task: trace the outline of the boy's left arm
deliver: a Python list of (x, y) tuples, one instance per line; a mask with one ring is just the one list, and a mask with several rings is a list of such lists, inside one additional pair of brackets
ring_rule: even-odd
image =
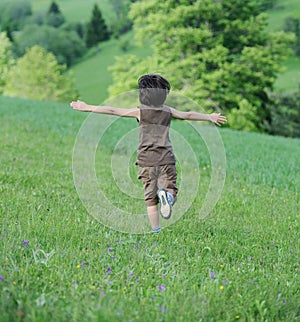
[(173, 108), (171, 108), (172, 116), (175, 118), (183, 120), (205, 121), (209, 121), (219, 126), (223, 124), (227, 121), (226, 117), (220, 114), (221, 113), (204, 114), (192, 111), (186, 112), (179, 111)]

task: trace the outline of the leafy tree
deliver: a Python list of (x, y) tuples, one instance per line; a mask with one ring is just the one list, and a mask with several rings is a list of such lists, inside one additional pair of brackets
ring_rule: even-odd
[(26, 51), (25, 55), (17, 60), (16, 65), (9, 72), (4, 92), (5, 95), (31, 99), (55, 101), (66, 102), (72, 97), (76, 97), (77, 93), (71, 80), (65, 73), (66, 69), (66, 65), (59, 65), (55, 57), (52, 53), (48, 53), (43, 47), (35, 46)]
[(0, 3), (0, 20), (1, 30), (9, 28), (10, 31), (21, 30), (26, 20), (32, 13), (31, 3), (27, 0), (15, 0), (17, 1), (13, 1)]
[(272, 94), (270, 101), (267, 107), (270, 112), (271, 118), (269, 122), (265, 122), (265, 128), (270, 134), (300, 138), (300, 91), (295, 93), (291, 93), (283, 94), (282, 93)]
[(4, 32), (0, 32), (0, 45), (1, 43), (0, 50), (0, 94), (3, 93), (3, 90), (6, 84), (8, 74), (14, 63), (14, 62), (12, 58), (12, 54), (11, 50), (12, 44), (9, 39)]
[(296, 56), (300, 56), (300, 19), (296, 17), (292, 17), (290, 16), (285, 19), (284, 28), (284, 30), (287, 32), (292, 32), (294, 33), (296, 37), (296, 41), (294, 45), (293, 46), (294, 51)]
[(92, 12), (92, 16), (90, 21), (87, 25), (86, 30), (86, 43), (87, 47), (92, 47), (96, 45), (100, 42), (103, 41), (108, 40), (110, 36), (109, 33), (107, 26), (102, 16), (102, 14), (98, 6), (95, 4)]
[(75, 31), (69, 31), (59, 28), (59, 29), (46, 25), (39, 26), (35, 25), (27, 25), (24, 29), (20, 35), (15, 39), (17, 49), (16, 49), (18, 56), (24, 55), (26, 48), (36, 45), (42, 46), (44, 48), (48, 51), (53, 53), (56, 57), (59, 63), (64, 64), (68, 66), (72, 65), (76, 59), (80, 57), (85, 53), (86, 49), (84, 41), (81, 39)]
[(261, 8), (263, 11), (273, 9), (277, 3), (279, 1), (277, 0), (259, 0), (259, 1)]
[[(240, 108), (244, 117), (243, 123), (239, 118), (239, 123), (246, 124), (245, 128), (252, 129), (261, 126), (262, 122), (270, 117), (266, 105), (269, 99), (268, 92), (272, 90), (282, 59), (289, 53), (287, 49), (295, 38), (291, 35), (283, 32), (275, 33), (266, 32), (267, 16), (262, 11), (260, 2), (252, 0), (222, 0), (217, 2), (213, 0), (169, 0), (165, 1), (153, 0), (135, 2), (131, 7), (130, 16), (134, 22), (134, 28), (138, 41), (145, 46), (151, 45), (153, 49), (153, 56), (141, 59), (125, 57), (118, 59), (117, 63), (112, 69), (114, 83), (109, 90), (112, 95), (118, 94), (121, 90), (127, 90), (130, 84), (136, 88), (136, 83), (131, 80), (145, 71), (158, 71), (164, 74), (171, 82), (174, 88), (197, 101), (207, 111), (222, 110), (229, 116), (231, 112), (235, 114)], [(135, 67), (129, 63), (134, 61)], [(120, 83), (126, 79), (126, 83)]]
[(82, 23), (70, 22), (72, 23), (66, 23), (59, 29), (64, 30), (69, 32), (71, 31), (75, 31), (81, 39), (84, 39), (85, 31), (84, 27)]
[(130, 6), (133, 1), (127, 0), (111, 0), (110, 2), (113, 8), (117, 18), (112, 27), (112, 32), (114, 35), (116, 37), (127, 32), (132, 29), (132, 22), (128, 15), (130, 7)]

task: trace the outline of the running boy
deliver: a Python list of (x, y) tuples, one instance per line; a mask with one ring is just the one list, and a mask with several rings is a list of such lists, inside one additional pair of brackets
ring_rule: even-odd
[[(171, 218), (172, 208), (176, 200), (178, 190), (176, 185), (177, 175), (175, 164), (175, 158), (169, 136), (169, 130), (172, 117), (173, 118), (184, 120), (209, 121), (219, 126), (226, 122), (226, 118), (218, 113), (206, 114), (191, 111), (189, 112), (182, 112), (167, 106), (164, 103), (170, 90), (170, 84), (166, 79), (157, 74), (148, 74), (140, 77), (138, 82), (140, 106), (132, 109), (117, 108), (108, 106), (99, 106), (89, 105), (82, 101), (70, 102), (72, 109), (81, 111), (115, 115), (123, 117), (133, 117), (137, 119), (139, 123), (139, 143), (137, 161), (139, 168), (139, 173), (138, 178), (142, 181), (144, 188), (145, 201), (147, 208), (147, 213), (153, 232), (160, 232), (159, 212), (164, 219)], [(161, 205), (158, 212), (158, 203)]]

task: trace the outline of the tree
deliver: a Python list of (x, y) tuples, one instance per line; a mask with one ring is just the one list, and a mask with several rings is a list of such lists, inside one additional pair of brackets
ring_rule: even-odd
[(296, 37), (296, 41), (294, 45), (293, 46), (294, 52), (296, 56), (300, 56), (300, 18), (290, 16), (285, 19), (284, 28), (284, 30), (287, 32), (292, 32), (294, 33)]
[(73, 64), (75, 60), (83, 55), (86, 51), (85, 43), (78, 35), (75, 31), (69, 31), (62, 28), (55, 28), (51, 26), (45, 25), (40, 26), (34, 25), (27, 25), (24, 29), (20, 35), (15, 39), (18, 57), (24, 55), (26, 48), (38, 45), (44, 48), (48, 51), (53, 53), (60, 64), (67, 64), (68, 67)]
[(102, 14), (98, 6), (95, 4), (92, 12), (92, 16), (90, 21), (87, 25), (86, 30), (86, 44), (89, 48), (94, 46), (98, 44), (99, 42), (103, 41), (108, 40), (110, 35), (109, 34), (107, 26), (102, 16)]
[(27, 18), (32, 15), (31, 3), (27, 0), (15, 0), (17, 1), (3, 2), (2, 4), (0, 0), (0, 21), (1, 29), (7, 28), (11, 31), (20, 30), (23, 26), (26, 21)]
[(115, 37), (119, 37), (118, 36), (127, 32), (132, 29), (132, 22), (129, 18), (128, 15), (130, 7), (132, 1), (128, 0), (111, 0), (110, 2), (113, 9), (115, 13), (117, 18), (112, 27), (112, 32)]
[(26, 51), (25, 55), (17, 60), (16, 64), (10, 71), (8, 75), (6, 85), (4, 91), (4, 95), (33, 99), (65, 102), (69, 101), (70, 97), (76, 97), (77, 93), (71, 80), (70, 77), (65, 74), (66, 69), (66, 65), (59, 65), (53, 54), (47, 52), (43, 47), (35, 46)]
[(277, 3), (279, 1), (277, 0), (259, 0), (259, 1), (261, 8), (263, 11), (273, 9)]
[(48, 14), (60, 14), (61, 12), (58, 5), (56, 4), (57, 3), (53, 1), (50, 6), (48, 12)]
[(47, 24), (57, 28), (58, 27), (62, 25), (65, 21), (65, 19), (59, 8), (57, 4), (53, 1), (50, 6), (48, 11), (46, 15), (46, 19), (45, 19)]
[(2, 94), (7, 81), (8, 74), (14, 63), (12, 56), (11, 50), (12, 44), (9, 39), (4, 32), (0, 32), (0, 45), (1, 43), (0, 50), (0, 94)]
[(280, 93), (272, 94), (271, 97), (270, 103), (268, 104), (268, 108), (271, 114), (271, 118), (270, 122), (266, 122), (265, 126), (268, 133), (283, 136), (296, 137), (300, 138), (300, 91), (293, 93)]
[[(135, 62), (135, 66), (128, 65), (127, 58), (119, 59), (116, 66), (112, 68), (114, 84), (109, 89), (112, 95), (118, 94), (121, 79), (128, 78), (127, 84), (132, 84), (131, 78), (145, 69), (149, 71), (157, 70), (161, 72), (170, 80), (173, 87), (195, 100), (207, 111), (222, 110), (228, 115), (236, 110), (243, 109), (243, 116), (248, 117), (245, 110), (249, 110), (249, 116), (258, 115), (258, 118), (251, 118), (252, 126), (247, 119), (247, 128), (257, 128), (263, 120), (269, 117), (266, 107), (268, 100), (268, 92), (272, 90), (282, 59), (289, 53), (287, 49), (293, 41), (293, 36), (283, 32), (275, 33), (266, 32), (267, 16), (262, 11), (259, 1), (249, 0), (222, 0), (217, 2), (212, 0), (168, 1), (150, 0), (137, 2), (131, 5), (130, 16), (134, 22), (134, 28), (138, 41), (145, 46), (151, 45), (153, 49), (153, 56), (140, 60), (130, 58)], [(123, 78), (121, 65), (126, 66)]]

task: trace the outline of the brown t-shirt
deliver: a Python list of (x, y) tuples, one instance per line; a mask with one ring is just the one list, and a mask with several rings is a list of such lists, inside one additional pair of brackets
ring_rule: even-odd
[(141, 105), (143, 106), (139, 106), (140, 112), (140, 116), (139, 127), (140, 131), (139, 136), (139, 143), (137, 160), (137, 164), (142, 167), (163, 165), (170, 164), (175, 164), (175, 158), (169, 136), (169, 130), (172, 117), (172, 113), (169, 107), (165, 106), (156, 107)]

